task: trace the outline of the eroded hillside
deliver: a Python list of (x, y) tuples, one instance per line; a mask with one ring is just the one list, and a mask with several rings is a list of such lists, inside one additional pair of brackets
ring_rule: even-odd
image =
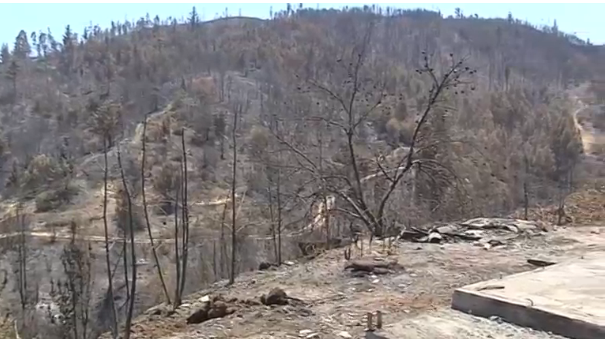
[[(445, 18), (434, 12), (367, 8), (343, 11), (302, 9), (280, 13), (274, 19), (228, 18), (202, 23), (193, 11), (188, 22), (141, 19), (135, 23), (113, 23), (109, 30), (91, 26), (81, 36), (67, 29), (60, 44), (49, 32), (18, 35), (13, 52), (3, 49), (1, 70), (6, 76), (0, 82), (2, 193), (3, 270), (8, 278), (0, 288), (0, 298), (12, 314), (39, 319), (32, 333), (47, 328), (63, 336), (64, 327), (51, 323), (39, 305), (58, 305), (61, 314), (92, 314), (90, 323), (76, 325), (76, 329), (94, 336), (110, 328), (113, 303), (119, 319), (124, 320), (165, 299), (192, 292), (212, 282), (258, 268), (260, 263), (281, 263), (306, 253), (319, 244), (341, 245), (350, 234), (381, 236), (399, 231), (402, 227), (479, 216), (518, 215), (544, 218), (543, 206), (556, 210), (555, 222), (599, 221), (598, 208), (602, 194), (598, 105), (603, 99), (594, 81), (603, 69), (600, 49), (552, 29), (539, 30), (515, 19)], [(592, 201), (589, 217), (574, 206), (559, 208), (569, 193), (576, 202), (583, 196)], [(133, 267), (138, 267), (136, 298), (130, 298)], [(87, 301), (74, 311), (67, 303), (74, 298)], [(109, 289), (106, 259), (115, 272)], [(87, 282), (81, 286), (67, 284), (75, 280)], [(57, 292), (57, 282), (69, 286)]]

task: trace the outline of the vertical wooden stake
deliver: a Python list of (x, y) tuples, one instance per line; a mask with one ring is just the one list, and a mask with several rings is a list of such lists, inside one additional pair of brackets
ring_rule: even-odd
[(364, 249), (363, 240), (362, 238), (360, 241), (361, 246), (360, 247), (361, 255), (359, 256), (363, 257), (364, 253)]
[(382, 324), (383, 326), (382, 319), (382, 313), (379, 309), (376, 313), (376, 325), (377, 329), (382, 329)]
[(368, 312), (367, 315), (367, 331), (372, 331), (374, 330), (373, 325), (373, 314), (370, 312)]

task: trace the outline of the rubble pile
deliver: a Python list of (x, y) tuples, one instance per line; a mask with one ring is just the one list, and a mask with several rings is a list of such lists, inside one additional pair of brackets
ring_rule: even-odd
[(397, 240), (425, 243), (468, 242), (474, 242), (483, 245), (488, 249), (492, 247), (502, 245), (509, 241), (522, 235), (531, 236), (535, 236), (554, 229), (551, 224), (539, 221), (529, 221), (516, 219), (494, 218), (475, 218), (463, 222), (455, 223), (432, 224), (417, 228), (413, 227), (409, 228), (404, 228), (397, 236)]

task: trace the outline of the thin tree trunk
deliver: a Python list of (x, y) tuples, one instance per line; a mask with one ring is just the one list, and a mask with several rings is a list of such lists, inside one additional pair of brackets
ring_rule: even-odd
[(234, 110), (233, 128), (232, 131), (233, 153), (232, 178), (231, 186), (232, 214), (232, 226), (231, 235), (232, 239), (231, 258), (231, 269), (229, 283), (233, 284), (235, 280), (236, 251), (237, 247), (237, 228), (236, 219), (237, 215), (236, 210), (236, 200), (237, 168), (237, 125), (239, 112), (240, 108), (239, 107)]
[[(130, 296), (126, 319), (124, 334), (123, 339), (130, 339), (130, 329), (131, 329), (136, 293), (137, 267), (134, 228), (133, 212), (132, 201), (124, 173), (122, 164), (120, 151), (118, 145), (117, 156), (122, 182), (127, 199), (129, 223), (128, 224), (128, 229), (130, 237), (130, 249), (132, 270), (130, 292)], [(126, 239), (124, 239), (124, 243), (126, 243)], [(124, 256), (126, 258), (126, 252)]]
[(277, 260), (278, 260), (277, 264), (281, 266), (282, 260), (282, 211), (281, 188), (281, 169), (278, 169), (277, 174), (277, 190), (276, 194), (277, 204), (277, 234), (278, 238), (277, 247), (277, 255), (278, 253)]
[(112, 335), (114, 339), (118, 337), (117, 316), (113, 291), (113, 278), (111, 266), (109, 239), (108, 222), (107, 218), (108, 196), (107, 189), (108, 191), (108, 169), (107, 146), (107, 138), (104, 138), (104, 185), (103, 208), (103, 213), (105, 252), (106, 267), (108, 283), (108, 291), (111, 309), (111, 326)]
[(181, 303), (181, 296), (179, 292), (181, 272), (180, 271), (180, 259), (179, 250), (178, 213), (179, 199), (180, 189), (180, 185), (176, 185), (175, 199), (174, 220), (174, 230), (175, 252), (175, 263), (176, 275), (175, 294), (175, 298), (173, 306), (176, 309)]
[[(126, 239), (127, 237), (126, 230), (123, 230), (122, 255), (122, 261), (124, 273), (124, 277), (126, 286), (126, 298), (127, 302), (129, 302), (131, 297), (130, 292), (130, 282), (128, 276), (129, 271), (128, 268), (128, 257), (127, 259), (128, 251), (128, 245)], [(123, 226), (126, 227), (128, 226)]]
[(182, 156), (183, 160), (181, 177), (183, 178), (182, 185), (182, 226), (183, 230), (182, 237), (182, 258), (181, 275), (179, 291), (180, 295), (183, 295), (185, 286), (187, 269), (188, 257), (189, 231), (188, 201), (188, 187), (187, 164), (187, 158), (185, 144), (185, 131), (183, 127), (181, 138), (182, 148)]
[(227, 208), (228, 204), (225, 203), (222, 214), (221, 218), (220, 237), (220, 258), (221, 278), (225, 277), (225, 271), (228, 271), (227, 254), (226, 242), (225, 237), (225, 231), (227, 212)]
[(269, 204), (269, 208), (271, 227), (271, 233), (274, 252), (274, 254), (275, 262), (279, 265), (278, 245), (277, 242), (277, 234), (276, 227), (277, 229), (276, 221), (274, 215), (274, 211), (273, 194), (271, 185), (271, 181), (269, 178), (268, 182)]
[(19, 205), (16, 210), (16, 219), (19, 224), (20, 233), (19, 240), (18, 252), (19, 270), (19, 292), (22, 310), (26, 309), (28, 300), (27, 295), (27, 253), (25, 235), (25, 224), (23, 216), (21, 216), (20, 212), (21, 206)]
[(524, 204), (524, 219), (528, 221), (528, 212), (529, 204), (528, 187), (527, 183), (529, 172), (529, 163), (527, 157), (525, 155), (524, 160), (525, 174), (523, 184)]
[(527, 183), (525, 180), (523, 184), (524, 204), (524, 219), (527, 220), (528, 220), (528, 209), (529, 205), (528, 190)]
[(213, 272), (215, 281), (219, 280), (218, 277), (217, 258), (216, 250), (217, 252), (216, 245), (216, 241), (213, 241)]
[(164, 279), (162, 270), (154, 242), (154, 236), (153, 238), (151, 227), (146, 199), (145, 182), (145, 175), (146, 153), (146, 142), (147, 116), (146, 116), (143, 124), (142, 143), (141, 177), (141, 188), (142, 200), (146, 225), (154, 259), (154, 260), (165, 297), (168, 303), (171, 304), (171, 299)]

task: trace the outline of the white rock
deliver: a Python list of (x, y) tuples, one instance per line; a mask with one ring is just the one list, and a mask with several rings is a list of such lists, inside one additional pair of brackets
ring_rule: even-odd
[(352, 335), (345, 331), (342, 331), (338, 333), (339, 336), (343, 338), (348, 338), (346, 339), (352, 338)]
[(313, 331), (308, 329), (304, 329), (306, 330), (300, 330), (299, 332), (299, 336), (306, 336), (312, 333), (313, 333)]

